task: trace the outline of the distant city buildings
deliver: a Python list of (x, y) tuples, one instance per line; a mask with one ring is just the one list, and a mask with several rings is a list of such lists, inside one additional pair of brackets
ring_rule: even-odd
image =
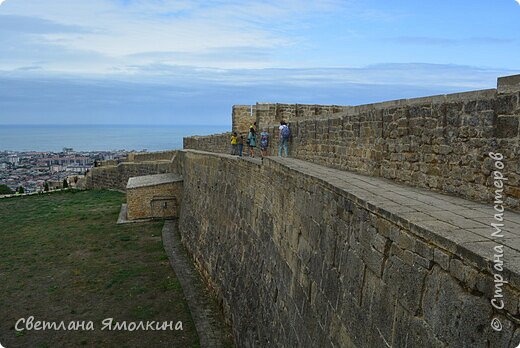
[(44, 191), (46, 182), (52, 188), (58, 187), (63, 184), (63, 180), (71, 176), (84, 175), (89, 169), (93, 167), (96, 161), (107, 160), (116, 160), (127, 156), (128, 151), (124, 150), (111, 151), (77, 152), (72, 148), (64, 147), (62, 152), (58, 153), (52, 152), (30, 152), (0, 151), (0, 184), (5, 184), (15, 192), (21, 185), (26, 193), (39, 192)]
[(18, 155), (9, 155), (7, 158), (7, 162), (11, 164), (14, 164), (15, 165), (19, 163), (20, 159)]

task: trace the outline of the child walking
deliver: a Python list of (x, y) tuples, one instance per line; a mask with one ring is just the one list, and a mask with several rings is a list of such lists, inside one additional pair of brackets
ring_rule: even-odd
[(238, 147), (237, 134), (238, 133), (234, 132), (231, 137), (231, 155), (238, 155)]

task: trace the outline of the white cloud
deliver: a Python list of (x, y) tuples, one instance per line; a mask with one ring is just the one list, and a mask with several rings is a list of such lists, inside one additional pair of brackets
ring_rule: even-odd
[[(41, 34), (38, 42), (80, 51), (89, 51), (104, 55), (111, 59), (127, 59), (127, 56), (155, 52), (171, 52), (186, 56), (191, 54), (190, 60), (199, 53), (206, 58), (197, 60), (200, 64), (222, 67), (227, 66), (231, 67), (230, 60), (242, 67), (262, 67), (256, 59), (236, 61), (232, 54), (225, 60), (214, 59), (213, 64), (207, 59), (209, 53), (221, 50), (240, 49), (244, 47), (271, 52), (276, 49), (291, 47), (301, 41), (294, 29), (306, 25), (306, 17), (319, 13), (332, 11), (341, 5), (333, 0), (321, 0), (305, 6), (294, 0), (262, 1), (258, 0), (246, 2), (236, 0), (224, 2), (220, 1), (151, 1), (139, 0), (124, 2), (117, 2), (106, 0), (92, 0), (87, 2), (78, 0), (56, 0), (43, 2), (38, 0), (29, 0), (22, 2), (13, 2), (3, 14), (31, 16), (65, 25), (74, 25), (93, 29), (83, 34), (65, 32)], [(168, 60), (164, 58), (159, 62), (174, 64), (189, 64), (189, 60), (180, 58)], [(154, 58), (150, 56), (147, 63), (152, 63)], [(264, 60), (264, 68), (268, 62)]]
[[(135, 66), (184, 66), (226, 69), (255, 69), (289, 67), (296, 68), (319, 67), (357, 66), (385, 61), (419, 61), (478, 65), (489, 58), (476, 54), (481, 60), (471, 59), (463, 62), (458, 47), (468, 46), (468, 41), (463, 39), (396, 36), (400, 43), (442, 45), (456, 52), (439, 56), (422, 54), (425, 50), (415, 50), (411, 44), (395, 53), (390, 46), (396, 43), (386, 39), (387, 46), (381, 45), (376, 35), (366, 30), (399, 17), (399, 9), (370, 8), (355, 0), (317, 0), (313, 1), (287, 0), (152, 0), (25, 0), (7, 2), (0, 10), (0, 47), (9, 47), (10, 55), (0, 56), (0, 69), (11, 70), (26, 66), (39, 66), (44, 70), (68, 72), (108, 73), (116, 71), (132, 73)], [(501, 44), (501, 49), (514, 40), (480, 37), (477, 32), (470, 43), (477, 48), (489, 43)], [(504, 63), (493, 60), (498, 67)]]
[[(26, 66), (38, 65), (47, 70), (70, 72), (87, 71), (95, 73), (105, 73), (115, 70), (124, 70), (125, 66), (161, 64), (232, 69), (315, 66), (315, 62), (310, 62), (305, 56), (315, 55), (321, 45), (315, 37), (319, 27), (333, 16), (345, 20), (357, 17), (362, 21), (385, 21), (382, 11), (369, 11), (352, 0), (317, 0), (303, 3), (298, 0), (181, 0), (175, 1), (151, 0), (26, 0), (22, 1), (9, 1), (7, 6), (2, 7), (1, 15), (15, 18), (15, 24), (9, 24), (2, 18), (9, 34), (3, 35), (0, 25), (0, 48), (3, 41), (10, 40), (11, 48), (21, 60), (17, 61), (13, 58), (0, 59), (0, 70)], [(339, 41), (334, 29), (327, 27), (322, 35)], [(340, 34), (351, 38), (358, 33), (344, 27)], [(90, 62), (86, 59), (70, 59), (72, 51), (78, 56), (97, 57)], [(35, 62), (35, 47), (41, 56), (54, 58)], [(33, 30), (30, 34), (26, 28), (39, 28), (44, 24), (48, 30)]]
[(520, 0), (515, 0), (516, 1), (520, 6)]
[(1, 5), (7, 0), (0, 0), (0, 5)]

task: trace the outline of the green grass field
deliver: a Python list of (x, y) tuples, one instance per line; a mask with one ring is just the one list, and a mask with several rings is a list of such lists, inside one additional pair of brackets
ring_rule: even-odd
[[(121, 204), (125, 199), (124, 194), (110, 191), (82, 191), (49, 194), (40, 196), (20, 197), (0, 200), (0, 344), (8, 348), (17, 347), (66, 347), (85, 346), (108, 347), (195, 347), (199, 345), (197, 335), (179, 283), (170, 267), (161, 242), (162, 222), (119, 225), (115, 224)], [(35, 320), (63, 322), (93, 321), (95, 331), (15, 331), (15, 324), (18, 319), (34, 316)], [(182, 321), (183, 331), (101, 331), (104, 318), (112, 318), (119, 322), (160, 321)]]

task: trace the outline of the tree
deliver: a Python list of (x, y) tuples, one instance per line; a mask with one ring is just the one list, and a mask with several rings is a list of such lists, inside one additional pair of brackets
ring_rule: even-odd
[(67, 180), (68, 179), (63, 179), (63, 187), (64, 189), (69, 187)]
[(48, 182), (45, 182), (44, 185), (44, 191), (47, 192), (49, 191), (49, 186)]
[(23, 187), (24, 186), (19, 186), (18, 191), (18, 193), (23, 194), (25, 191)]
[(5, 194), (11, 194), (15, 193), (7, 186), (8, 185), (2, 184), (0, 186), (0, 194), (4, 195)]

